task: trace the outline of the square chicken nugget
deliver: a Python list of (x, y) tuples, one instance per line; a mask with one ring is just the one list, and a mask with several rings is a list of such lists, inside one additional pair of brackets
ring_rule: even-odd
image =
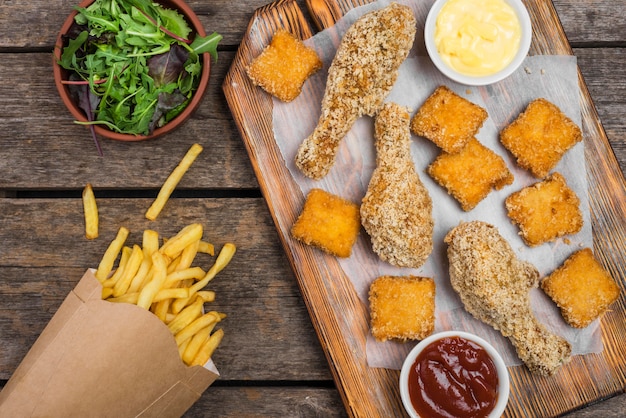
[(465, 147), (458, 152), (453, 154), (442, 152), (427, 169), (430, 176), (443, 187), (459, 202), (464, 211), (470, 211), (482, 200), (488, 195), (492, 188), (499, 189), (512, 183), (514, 178), (503, 159), (493, 151), (480, 143), (476, 138), (472, 138)]
[(560, 309), (565, 321), (572, 326), (578, 328), (583, 328), (602, 315), (619, 296), (620, 291), (619, 286), (595, 258), (590, 248), (585, 248), (574, 253), (557, 269), (541, 282), (541, 287)]
[(488, 116), (487, 111), (481, 107), (458, 95), (445, 86), (439, 86), (418, 110), (411, 122), (411, 132), (429, 139), (446, 152), (453, 153), (460, 151), (479, 131)]
[(345, 258), (350, 256), (352, 247), (356, 240), (360, 229), (360, 217), (359, 206), (342, 198), (319, 189), (312, 189), (308, 194), (302, 211), (291, 230), (292, 236), (303, 243), (316, 247), (334, 256)]
[(528, 246), (536, 246), (546, 242), (552, 241), (561, 236), (579, 232), (583, 224), (582, 214), (579, 207), (580, 200), (573, 190), (568, 187), (564, 178), (560, 173), (555, 172), (544, 180), (534, 184), (512, 194), (506, 198), (505, 203), (509, 218), (520, 228), (520, 235)]
[(582, 133), (579, 127), (572, 121), (555, 105), (543, 98), (539, 98), (531, 102), (520, 116), (500, 132), (500, 140), (516, 159), (519, 166), (529, 171), (537, 178), (544, 178), (554, 168), (565, 153), (578, 142), (582, 140)]
[(255, 58), (247, 68), (247, 74), (255, 85), (259, 86), (272, 95), (285, 102), (290, 102), (300, 94), (304, 82), (314, 73), (322, 67), (322, 62), (316, 52), (312, 49), (307, 47), (298, 39), (289, 32), (280, 28), (274, 35), (270, 43), (259, 56)]
[(409, 340), (422, 340), (433, 332), (435, 319), (435, 284), (433, 279), (413, 276), (381, 276), (374, 280), (370, 286), (369, 293), (371, 332), (377, 341), (396, 340), (405, 342)]

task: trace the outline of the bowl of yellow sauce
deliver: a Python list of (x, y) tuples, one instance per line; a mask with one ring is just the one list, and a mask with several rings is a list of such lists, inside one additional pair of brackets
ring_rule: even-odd
[(528, 11), (521, 0), (436, 0), (431, 8), (425, 23), (425, 41), (427, 50), (435, 66), (447, 77), (462, 84), (475, 86), (492, 84), (506, 78), (519, 68), (528, 53), (532, 37), (532, 28)]

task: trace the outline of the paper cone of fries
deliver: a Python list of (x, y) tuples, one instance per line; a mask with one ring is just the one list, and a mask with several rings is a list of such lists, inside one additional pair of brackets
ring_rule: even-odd
[(181, 416), (220, 375), (211, 362), (204, 366), (187, 367), (181, 360), (174, 338), (166, 325), (150, 312), (135, 305), (102, 301), (102, 284), (95, 278), (93, 270), (88, 270), (74, 289), (64, 301), (0, 394), (0, 416), (14, 417), (122, 417)]

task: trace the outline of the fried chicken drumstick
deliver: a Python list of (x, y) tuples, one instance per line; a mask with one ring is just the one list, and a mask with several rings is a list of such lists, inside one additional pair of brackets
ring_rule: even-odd
[(339, 144), (359, 117), (365, 115), (373, 116), (380, 108), (385, 98), (391, 90), (398, 76), (398, 69), (407, 56), (413, 44), (416, 31), (416, 20), (410, 8), (393, 3), (386, 7), (366, 14), (357, 20), (345, 33), (329, 69), (326, 87), (322, 103), (321, 115), (314, 131), (300, 146), (295, 159), (296, 166), (307, 176), (314, 179), (319, 179), (325, 176), (333, 165)]
[(498, 330), (511, 341), (521, 359), (531, 372), (546, 376), (554, 374), (559, 367), (570, 358), (571, 346), (565, 339), (550, 332), (538, 322), (530, 308), (529, 292), (531, 288), (538, 286), (539, 274), (535, 267), (530, 263), (517, 259), (508, 242), (502, 237), (494, 226), (480, 221), (463, 222), (450, 231), (444, 239), (447, 244), (451, 284), (460, 296), (466, 310), (475, 317)]
[(432, 201), (428, 192), (418, 176), (411, 156), (410, 147), (409, 115), (408, 110), (394, 103), (386, 103), (376, 117), (375, 126), (376, 167), (371, 178), (360, 208), (362, 225), (370, 236), (374, 252), (383, 260), (395, 266), (417, 268), (423, 265), (433, 248), (433, 233), (434, 223), (432, 215)]

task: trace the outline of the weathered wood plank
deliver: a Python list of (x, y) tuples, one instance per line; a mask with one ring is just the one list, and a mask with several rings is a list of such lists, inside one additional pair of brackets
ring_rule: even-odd
[(597, 111), (610, 143), (617, 157), (622, 173), (626, 173), (626, 120), (623, 116), (626, 112), (626, 66), (622, 64), (626, 62), (626, 48), (575, 48), (574, 52), (578, 60), (578, 64), (595, 105)]
[[(154, 140), (130, 143), (101, 139), (104, 157), (99, 157), (88, 130), (73, 123), (73, 118), (62, 104), (52, 80), (51, 53), (2, 54), (3, 64), (0, 68), (0, 136), (3, 145), (0, 149), (0, 188), (38, 189), (74, 189), (83, 187), (85, 181), (91, 181), (96, 188), (157, 188), (192, 143), (198, 142), (206, 148), (193, 166), (193, 174), (184, 178), (179, 188), (253, 188), (258, 187), (242, 142), (234, 126), (220, 86), (221, 81), (233, 57), (233, 53), (223, 52), (214, 66), (209, 90), (201, 104), (190, 120), (174, 132)], [(20, 78), (15, 75), (29, 73), (29, 78)]]
[[(201, 222), (205, 228), (205, 238), (220, 248), (227, 241), (235, 243), (239, 249), (231, 262), (211, 283), (210, 288), (218, 294), (213, 306), (229, 315), (222, 324), (227, 334), (214, 358), (224, 380), (330, 380), (328, 366), (314, 332), (295, 279), (280, 245), (264, 201), (259, 198), (240, 199), (175, 199), (169, 202), (159, 218), (152, 223), (143, 218), (143, 212), (150, 202), (146, 199), (121, 199), (99, 200), (101, 230), (99, 239), (89, 241), (84, 238), (80, 199), (49, 199), (28, 200), (0, 199), (0, 300), (0, 333), (3, 337), (3, 348), (0, 352), (0, 379), (8, 379), (63, 300), (89, 267), (95, 267), (120, 226), (125, 226), (132, 231), (127, 243), (140, 243), (143, 229), (155, 229), (164, 236), (171, 236), (188, 223)], [(208, 269), (214, 260), (207, 255), (198, 255), (199, 266)]]

